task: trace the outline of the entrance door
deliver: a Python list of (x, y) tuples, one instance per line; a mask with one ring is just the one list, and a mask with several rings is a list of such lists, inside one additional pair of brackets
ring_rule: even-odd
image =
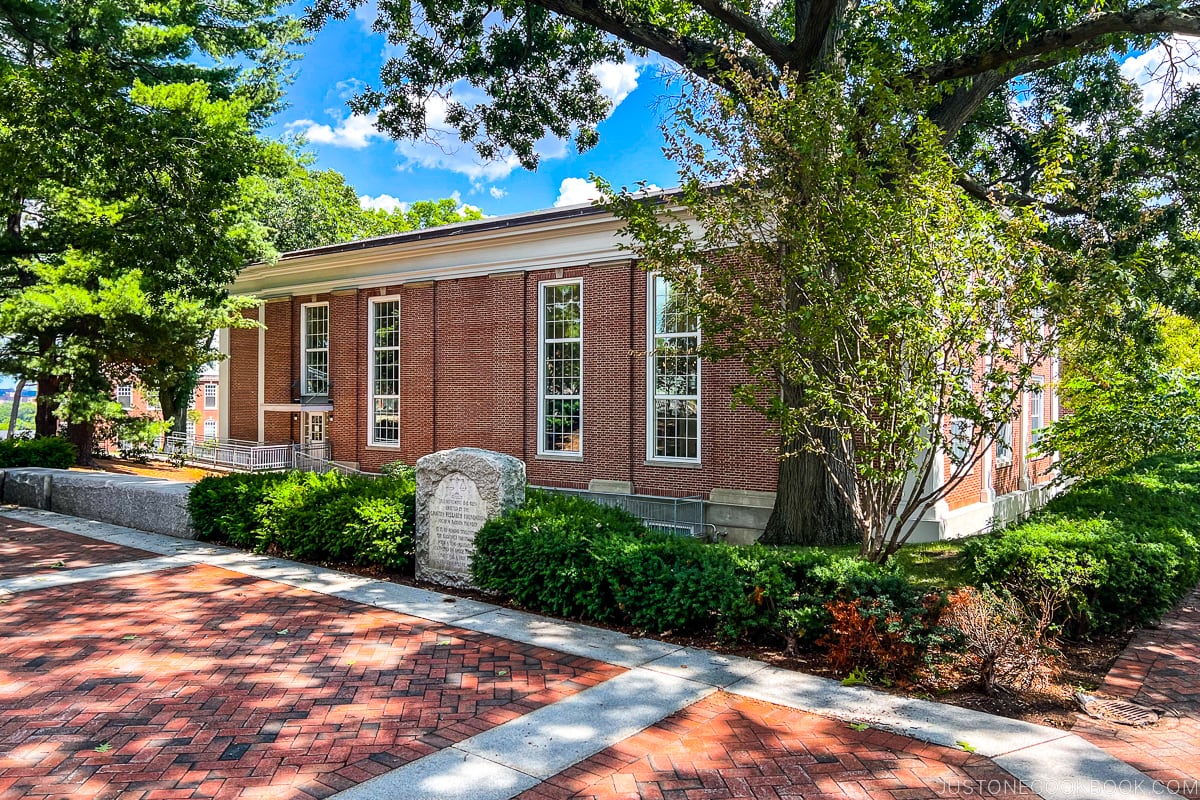
[(309, 455), (321, 458), (328, 458), (327, 431), (327, 412), (308, 412), (304, 413), (303, 432), (303, 439), (304, 451)]

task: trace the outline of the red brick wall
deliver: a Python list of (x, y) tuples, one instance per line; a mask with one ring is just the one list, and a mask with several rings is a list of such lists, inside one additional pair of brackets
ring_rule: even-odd
[[(229, 371), (230, 386), (228, 408), (224, 410), (228, 415), (228, 438), (249, 441), (257, 441), (259, 436), (258, 427), (258, 349), (260, 333), (258, 329), (230, 329), (229, 334), (230, 348)], [(257, 319), (258, 309), (243, 310), (244, 317)]]
[[(299, 306), (315, 300), (330, 302), (330, 367), (334, 413), (327, 430), (334, 457), (371, 470), (398, 459), (410, 464), (429, 452), (461, 446), (484, 447), (524, 459), (531, 483), (584, 487), (594, 478), (632, 481), (636, 492), (684, 495), (706, 493), (714, 487), (774, 490), (776, 439), (766, 433), (767, 425), (756, 413), (730, 410), (730, 388), (746, 376), (738, 364), (702, 364), (702, 463), (698, 466), (646, 465), (647, 278), (634, 264), (624, 264), (449, 280), (334, 295), (303, 295), (266, 305), (265, 403), (292, 403), (292, 382), (299, 379)], [(583, 459), (537, 457), (538, 281), (574, 277), (584, 278), (584, 338)], [(397, 448), (368, 446), (370, 358), (368, 327), (370, 298), (386, 295), (401, 298), (401, 445)], [(235, 332), (231, 342), (231, 409), (255, 408), (257, 341), (252, 351)], [(268, 441), (295, 440), (300, 431), (290, 412), (266, 412), (264, 438)], [(256, 417), (250, 412), (231, 416), (231, 436), (238, 436), (237, 416)]]

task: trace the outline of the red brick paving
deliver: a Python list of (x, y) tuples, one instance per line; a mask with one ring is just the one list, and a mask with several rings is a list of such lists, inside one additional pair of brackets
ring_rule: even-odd
[(0, 610), (0, 798), (207, 798), (324, 797), (611, 677), (621, 668), (330, 598), (203, 565), (16, 594)]
[(153, 558), (156, 554), (138, 549), (108, 543), (37, 525), (0, 517), (0, 580), (57, 571), (63, 569), (74, 569)]
[(992, 797), (1030, 795), (1014, 778), (983, 757), (872, 729), (857, 731), (844, 722), (719, 692), (520, 795), (521, 800), (595, 799), (678, 800), (803, 797), (807, 800), (904, 800), (955, 796)]
[(1080, 715), (1073, 731), (1186, 797), (1200, 798), (1200, 591), (1199, 587), (1167, 614), (1156, 628), (1139, 631), (1111, 668), (1097, 693), (1147, 705), (1167, 708), (1171, 714), (1152, 726), (1141, 728), (1112, 724)]

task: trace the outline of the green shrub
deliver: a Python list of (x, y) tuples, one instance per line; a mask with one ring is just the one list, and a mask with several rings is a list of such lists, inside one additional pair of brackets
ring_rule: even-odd
[(782, 550), (764, 547), (736, 547), (650, 532), (636, 519), (624, 512), (573, 497), (530, 491), (524, 506), (485, 524), (476, 538), (477, 553), (472, 568), (477, 585), (500, 593), (527, 607), (563, 616), (632, 625), (652, 631), (711, 633), (724, 640), (779, 638), (813, 644), (826, 630), (832, 618), (830, 608), (835, 601), (865, 598), (870, 608), (887, 609), (886, 624), (900, 623), (894, 637), (905, 640), (914, 655), (923, 655), (931, 642), (937, 601), (932, 604), (897, 571), (816, 549)]
[(192, 488), (188, 506), (200, 539), (219, 541), (302, 559), (377, 566), (398, 570), (407, 568), (412, 560), (415, 486), (410, 478), (400, 476), (372, 479), (333, 472), (323, 474), (292, 472), (288, 473), (239, 474), (201, 480)]
[(1169, 456), (1152, 458), (1110, 476), (1083, 483), (1053, 501), (1027, 522), (994, 535), (970, 541), (964, 549), (964, 565), (978, 582), (1012, 591), (1037, 612), (1049, 614), (1074, 633), (1118, 631), (1152, 623), (1200, 581), (1200, 456)]
[(77, 450), (74, 444), (61, 437), (49, 437), (27, 438), (19, 437), (0, 440), (0, 468), (41, 467), (67, 469), (76, 463)]

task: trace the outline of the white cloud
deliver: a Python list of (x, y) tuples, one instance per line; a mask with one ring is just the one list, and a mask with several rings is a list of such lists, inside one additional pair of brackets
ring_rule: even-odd
[(350, 99), (361, 92), (367, 85), (363, 80), (351, 77), (337, 82), (334, 87), (338, 98), (345, 101)]
[(383, 210), (389, 213), (398, 209), (403, 212), (407, 210), (409, 204), (401, 201), (394, 197), (388, 194), (382, 194), (374, 197), (367, 195), (362, 195), (358, 197), (360, 207), (366, 210)]
[(642, 67), (631, 63), (603, 62), (592, 67), (591, 73), (600, 83), (601, 93), (612, 102), (613, 109), (620, 105), (626, 97), (638, 87), (638, 78)]
[(488, 190), (491, 197), (498, 200), (506, 196), (508, 192), (500, 187), (492, 186)]
[(1143, 54), (1126, 59), (1121, 65), (1122, 76), (1140, 86), (1143, 94), (1142, 109), (1148, 111), (1161, 108), (1170, 103), (1176, 93), (1188, 86), (1200, 84), (1200, 56), (1197, 52), (1200, 38), (1174, 36)]
[[(378, 115), (369, 115), (353, 115), (344, 119), (338, 119), (336, 126), (321, 124), (309, 119), (298, 120), (287, 124), (287, 130), (298, 132), (310, 143), (355, 149), (363, 149), (370, 145), (372, 139), (386, 139), (385, 135), (374, 126)], [(336, 117), (336, 111), (331, 114)]]
[(569, 177), (562, 180), (558, 197), (553, 206), (558, 207), (587, 203), (600, 198), (601, 193), (594, 183), (582, 178)]

